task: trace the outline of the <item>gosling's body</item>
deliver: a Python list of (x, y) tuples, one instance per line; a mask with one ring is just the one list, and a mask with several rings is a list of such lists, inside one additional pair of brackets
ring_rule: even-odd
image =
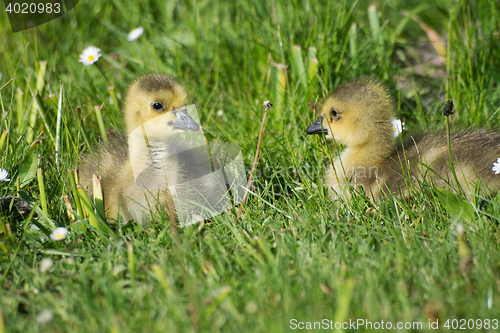
[[(388, 91), (376, 81), (362, 80), (343, 84), (327, 98), (322, 109), (322, 117), (308, 128), (308, 134), (324, 133), (327, 138), (347, 146), (334, 161), (334, 168), (330, 165), (326, 171), (326, 184), (334, 196), (339, 195), (349, 197), (348, 185), (362, 187), (367, 195), (374, 199), (379, 198), (390, 190), (399, 195), (407, 196), (409, 186), (424, 180), (439, 187), (454, 187), (455, 180), (448, 165), (449, 156), (446, 133), (442, 132), (423, 134), (410, 137), (401, 144), (399, 138), (394, 138), (394, 130), (392, 124), (394, 106)], [(482, 131), (456, 132), (451, 134), (451, 145), (455, 171), (461, 187), (470, 198), (474, 193), (477, 181), (481, 179), (490, 191), (495, 192), (500, 189), (500, 175), (496, 175), (492, 170), (493, 163), (500, 157), (500, 133)]]
[[(198, 131), (199, 125), (184, 111), (178, 109), (184, 106), (186, 95), (182, 86), (169, 77), (158, 75), (149, 75), (138, 79), (131, 86), (126, 97), (124, 113), (127, 135), (114, 140), (107, 145), (102, 145), (96, 154), (83, 158), (80, 169), (80, 183), (88, 192), (92, 193), (92, 175), (97, 174), (101, 178), (106, 214), (109, 218), (117, 220), (119, 213), (125, 223), (133, 219), (139, 223), (150, 220), (149, 212), (156, 207), (162, 207), (166, 208), (173, 203), (166, 184), (165, 177), (156, 177), (155, 175), (164, 175), (161, 168), (167, 168), (173, 177), (168, 179), (177, 179), (181, 177), (180, 166), (176, 159), (165, 160), (169, 146), (168, 141), (172, 134), (181, 131)], [(148, 152), (143, 153), (134, 148), (134, 144), (140, 144), (131, 135), (136, 128), (143, 129), (146, 122), (160, 116), (161, 122), (147, 133)], [(136, 181), (138, 166), (147, 167), (149, 172), (142, 173), (146, 178), (141, 179), (142, 183)], [(130, 157), (131, 151), (139, 152), (139, 156)], [(175, 185), (175, 180), (169, 185)]]

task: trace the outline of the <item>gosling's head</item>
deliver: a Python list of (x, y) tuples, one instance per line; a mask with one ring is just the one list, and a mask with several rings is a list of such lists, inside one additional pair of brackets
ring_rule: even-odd
[(344, 144), (348, 147), (362, 146), (368, 143), (376, 141), (385, 141), (391, 144), (394, 132), (391, 123), (394, 107), (391, 96), (384, 86), (375, 81), (362, 79), (341, 85), (326, 99), (323, 105), (321, 113), (321, 117), (307, 128), (307, 134), (324, 134), (327, 139), (331, 139), (335, 138), (335, 141)]
[(132, 84), (128, 91), (125, 103), (125, 117), (127, 132), (128, 135), (136, 128), (155, 117), (165, 114), (162, 118), (169, 130), (183, 130), (198, 131), (200, 125), (192, 119), (187, 113), (185, 109), (180, 108), (185, 106), (186, 94), (183, 87), (172, 78), (156, 74), (141, 77)]

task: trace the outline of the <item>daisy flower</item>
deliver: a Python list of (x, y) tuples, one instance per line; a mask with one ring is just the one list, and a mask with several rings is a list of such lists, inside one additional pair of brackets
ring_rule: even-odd
[(101, 56), (99, 48), (93, 46), (89, 46), (80, 54), (80, 58), (79, 62), (82, 62), (85, 66), (90, 65), (96, 62), (99, 58)]
[(498, 158), (496, 162), (493, 163), (493, 165), (492, 169), (495, 173), (496, 174), (500, 174), (500, 158)]
[(402, 134), (403, 128), (403, 123), (398, 119), (396, 119), (391, 122), (391, 123), (393, 127), (394, 132), (394, 136), (397, 137), (401, 132)]
[(67, 229), (63, 227), (58, 227), (52, 232), (50, 236), (52, 240), (58, 241), (63, 240), (65, 239), (68, 233), (68, 229)]
[(131, 31), (130, 32), (127, 37), (127, 39), (129, 42), (134, 41), (141, 37), (142, 36), (144, 31), (143, 27), (139, 27)]
[(8, 174), (8, 171), (1, 168), (0, 169), (0, 181), (9, 181), (12, 179), (7, 178)]

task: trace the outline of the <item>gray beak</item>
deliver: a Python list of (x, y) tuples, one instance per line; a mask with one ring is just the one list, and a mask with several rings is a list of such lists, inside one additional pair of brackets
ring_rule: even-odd
[(322, 127), (323, 120), (323, 116), (322, 116), (319, 118), (308, 127), (306, 133), (309, 134), (328, 134), (328, 130)]
[(172, 111), (175, 115), (176, 116), (176, 120), (174, 121), (170, 121), (168, 124), (172, 126), (176, 129), (178, 129), (186, 131), (198, 131), (200, 127), (200, 125), (195, 121), (194, 121), (192, 117), (187, 114), (187, 112), (186, 108), (181, 108), (183, 109), (177, 109)]

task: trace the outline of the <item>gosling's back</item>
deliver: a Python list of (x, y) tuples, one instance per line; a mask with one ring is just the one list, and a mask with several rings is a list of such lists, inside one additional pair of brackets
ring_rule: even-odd
[[(380, 169), (379, 177), (383, 183), (390, 184), (391, 190), (397, 193), (401, 192), (406, 193), (403, 169), (407, 175), (411, 175), (411, 182), (416, 183), (424, 179), (428, 182), (433, 183), (440, 188), (455, 187), (455, 181), (450, 167), (447, 140), (445, 132), (437, 132), (412, 136), (403, 143), (397, 146), (389, 158), (387, 166)], [(500, 133), (483, 130), (469, 131), (452, 132), (450, 138), (453, 163), (453, 167), (460, 185), (467, 195), (471, 197), (475, 190), (475, 184), (480, 180), (486, 185), (490, 192), (497, 192), (500, 188), (500, 178), (492, 169), (493, 164), (500, 155)]]

